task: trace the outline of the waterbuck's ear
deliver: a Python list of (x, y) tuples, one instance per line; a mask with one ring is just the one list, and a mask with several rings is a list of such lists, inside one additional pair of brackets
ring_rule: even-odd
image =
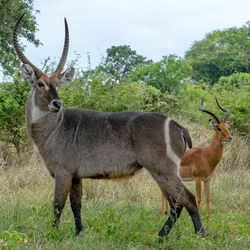
[(34, 84), (37, 80), (37, 78), (33, 69), (29, 64), (23, 64), (21, 68), (22, 75), (24, 79), (24, 80), (28, 81), (31, 85), (32, 87)]
[(75, 73), (75, 69), (72, 67), (71, 67), (67, 69), (64, 73), (60, 74), (58, 78), (61, 85), (62, 84), (67, 84), (73, 80)]
[(209, 121), (209, 125), (214, 129), (216, 129), (216, 124), (211, 118)]

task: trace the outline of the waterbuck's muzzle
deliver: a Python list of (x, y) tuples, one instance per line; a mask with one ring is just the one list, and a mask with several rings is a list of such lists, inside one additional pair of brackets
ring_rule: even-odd
[(62, 105), (62, 101), (59, 99), (53, 99), (48, 106), (50, 110), (50, 111), (55, 112), (57, 112), (61, 109)]

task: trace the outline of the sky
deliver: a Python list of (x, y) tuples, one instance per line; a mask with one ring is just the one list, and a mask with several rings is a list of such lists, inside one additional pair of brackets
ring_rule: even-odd
[(68, 22), (70, 35), (70, 47), (68, 61), (72, 60), (76, 58), (76, 53), (82, 55), (77, 66), (82, 69), (87, 69), (87, 53), (90, 54), (92, 68), (99, 64), (102, 56), (105, 56), (106, 49), (114, 45), (130, 45), (132, 49), (137, 51), (137, 53), (155, 61), (159, 61), (164, 55), (174, 54), (183, 57), (185, 52), (189, 49), (194, 41), (198, 41), (204, 38), (206, 34), (217, 29), (223, 29), (235, 26), (240, 27), (250, 20), (250, 0), (133, 0), (34, 0), (34, 8), (41, 11), (37, 15), (38, 31), (35, 36), (44, 44), (37, 48), (22, 38), (22, 43), (26, 45), (25, 53), (31, 62), (41, 68), (41, 63), (49, 56), (58, 60), (61, 56), (64, 39), (64, 23), (63, 18), (66, 17)]

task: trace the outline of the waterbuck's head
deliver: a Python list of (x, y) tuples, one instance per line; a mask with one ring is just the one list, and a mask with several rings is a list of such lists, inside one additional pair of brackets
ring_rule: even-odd
[(24, 13), (18, 20), (15, 25), (13, 32), (13, 41), (14, 47), (19, 58), (23, 62), (22, 69), (22, 74), (25, 80), (31, 84), (32, 88), (32, 92), (34, 104), (39, 110), (43, 112), (49, 111), (56, 112), (60, 110), (62, 106), (62, 103), (57, 93), (57, 89), (60, 83), (67, 83), (73, 80), (75, 70), (71, 67), (61, 74), (61, 72), (66, 62), (68, 52), (69, 44), (69, 35), (68, 26), (65, 18), (65, 37), (64, 46), (61, 58), (59, 63), (54, 73), (49, 77), (43, 72), (30, 62), (26, 57), (22, 51), (17, 38), (17, 33), (20, 21), (21, 21), (24, 15)]
[(202, 98), (200, 110), (203, 112), (207, 113), (213, 117), (214, 119), (215, 117), (216, 122), (211, 119), (209, 121), (210, 126), (214, 129), (215, 133), (215, 135), (218, 141), (223, 143), (224, 142), (230, 142), (232, 141), (232, 137), (228, 129), (229, 129), (230, 125), (230, 122), (227, 122), (227, 120), (230, 114), (230, 110), (229, 110), (222, 108), (217, 99), (216, 97), (216, 101), (219, 108), (226, 113), (222, 123), (220, 120), (213, 112), (203, 109), (203, 100)]

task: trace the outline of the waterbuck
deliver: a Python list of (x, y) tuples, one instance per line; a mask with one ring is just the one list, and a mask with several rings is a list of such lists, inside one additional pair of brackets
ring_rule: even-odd
[(155, 113), (131, 112), (107, 113), (75, 108), (63, 109), (57, 90), (60, 83), (70, 82), (74, 76), (74, 68), (70, 68), (61, 73), (66, 61), (69, 45), (69, 35), (67, 22), (65, 18), (65, 38), (63, 52), (59, 63), (54, 73), (49, 77), (29, 61), (22, 51), (18, 43), (17, 36), (18, 27), (23, 15), (17, 21), (13, 31), (13, 41), (16, 52), (23, 64), (22, 69), (22, 74), (25, 80), (31, 84), (32, 88), (26, 103), (26, 123), (28, 134), (32, 139), (45, 163), (51, 175), (55, 180), (54, 211), (54, 226), (58, 226), (61, 213), (69, 192), (70, 194), (70, 203), (75, 218), (76, 234), (78, 235), (82, 229), (81, 214), (82, 184), (82, 178), (103, 179), (107, 178), (111, 179), (131, 176), (142, 167), (146, 168), (153, 177), (168, 200), (171, 208), (170, 215), (160, 232), (158, 236), (166, 236), (179, 216), (184, 206), (192, 218), (195, 230), (205, 236), (202, 226), (194, 195), (184, 186), (178, 174), (179, 165), (186, 148), (186, 143), (190, 148), (192, 144), (188, 131), (176, 122), (161, 114)]

